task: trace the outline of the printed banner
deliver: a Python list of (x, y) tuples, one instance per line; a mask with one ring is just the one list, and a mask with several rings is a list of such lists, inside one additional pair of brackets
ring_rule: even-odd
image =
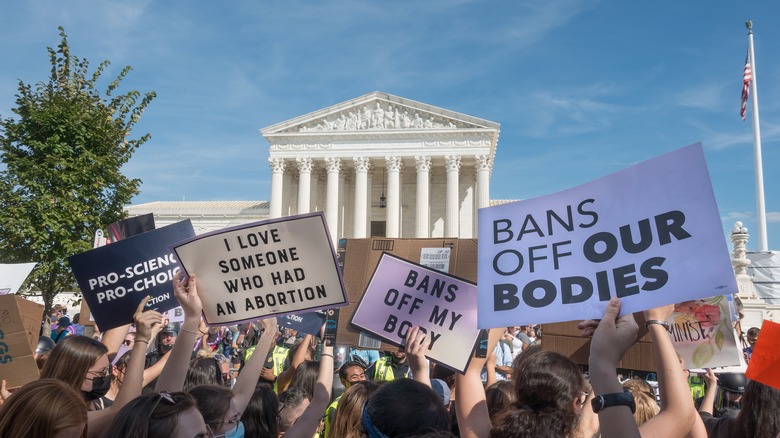
[(548, 196), (479, 210), (478, 274), (479, 282), (479, 328), (488, 328), (514, 325), (527, 322), (544, 323), (600, 318), (610, 298), (616, 296), (622, 299), (621, 313), (628, 313), (699, 298), (736, 293), (737, 287), (701, 145), (695, 144), (647, 161), (587, 184)]
[(186, 272), (196, 274), (206, 322), (210, 325), (224, 325), (245, 321), (346, 305), (347, 300), (339, 268), (322, 212), (268, 220), (212, 232), (177, 244), (174, 249)]
[(741, 352), (736, 339), (730, 317), (729, 300), (723, 295), (701, 299), (688, 301), (675, 306), (675, 310), (667, 321), (671, 324), (671, 338), (676, 351), (684, 361), (686, 368), (710, 368), (739, 365)]
[(305, 334), (318, 335), (322, 328), (325, 321), (325, 315), (321, 312), (309, 312), (305, 313), (288, 315), (277, 318), (278, 324)]
[(171, 281), (180, 268), (179, 262), (171, 250), (170, 246), (195, 235), (191, 222), (187, 220), (118, 241), (114, 243), (72, 256), (68, 260), (91, 313), (100, 330), (104, 331), (133, 322), (133, 315), (140, 301), (148, 295), (152, 297), (147, 305), (149, 309), (165, 312), (177, 306)]
[(0, 295), (7, 294), (15, 294), (19, 289), (36, 265), (36, 263), (22, 263), (18, 264), (0, 264)]
[(405, 343), (406, 331), (417, 324), (430, 336), (429, 353), (425, 356), (460, 372), (465, 371), (479, 333), (477, 326), (477, 289), (475, 285), (459, 278), (404, 260), (387, 253), (383, 253), (363, 296), (350, 322), (361, 329), (374, 334), (389, 342), (400, 346)]

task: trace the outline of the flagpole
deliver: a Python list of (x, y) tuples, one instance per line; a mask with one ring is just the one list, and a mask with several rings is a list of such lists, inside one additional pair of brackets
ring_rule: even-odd
[(752, 110), (753, 116), (752, 120), (754, 139), (754, 159), (756, 190), (756, 198), (758, 229), (758, 236), (759, 252), (768, 252), (768, 242), (766, 222), (765, 200), (764, 195), (761, 141), (759, 122), (758, 96), (754, 47), (752, 25), (752, 21), (748, 20), (745, 24), (748, 31), (748, 37), (749, 59), (752, 77)]

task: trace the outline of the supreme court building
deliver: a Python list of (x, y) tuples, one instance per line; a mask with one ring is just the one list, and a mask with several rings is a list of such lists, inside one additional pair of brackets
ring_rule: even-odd
[(270, 143), (269, 163), (272, 171), (269, 217), (277, 217), (323, 210), (333, 238), (394, 237), (476, 237), (477, 208), (489, 206), (489, 181), (499, 133), (499, 124), (380, 92), (373, 93), (261, 129), (261, 133)]
[(270, 202), (243, 201), (155, 202), (127, 207), (130, 216), (154, 212), (158, 227), (189, 218), (198, 233), (264, 219), (323, 210), (334, 241), (340, 238), (387, 237), (446, 237), (477, 238), (477, 209), (489, 205), (490, 176), (498, 139), (500, 124), (380, 92), (369, 94), (264, 128), (260, 131), (270, 144), (268, 161), (272, 172)]

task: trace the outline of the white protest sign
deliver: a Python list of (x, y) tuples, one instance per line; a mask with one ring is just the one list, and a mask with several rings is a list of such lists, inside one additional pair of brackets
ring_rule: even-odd
[(479, 210), (478, 274), (479, 282), (479, 328), (488, 328), (514, 325), (525, 321), (544, 323), (601, 317), (610, 298), (616, 296), (622, 298), (621, 312), (628, 313), (699, 298), (734, 293), (737, 287), (701, 145), (695, 144), (647, 161), (590, 183), (548, 196)]
[(174, 250), (186, 273), (196, 274), (200, 296), (203, 303), (205, 320), (210, 325), (224, 325), (271, 316), (347, 305), (347, 300), (339, 268), (322, 212), (263, 221), (230, 228), (202, 235), (175, 245)]
[(5, 294), (15, 294), (19, 289), (36, 265), (36, 263), (21, 263), (17, 264), (0, 264), (0, 295)]
[(675, 310), (667, 321), (670, 323), (672, 341), (675, 349), (683, 360), (686, 368), (710, 368), (740, 365), (741, 351), (737, 343), (730, 317), (729, 301), (724, 295), (689, 301), (675, 305)]
[(444, 273), (383, 253), (363, 296), (353, 316), (352, 324), (363, 330), (374, 334), (396, 345), (404, 345), (407, 330), (418, 324), (425, 332), (430, 340), (429, 352), (425, 356), (463, 373), (469, 361), (479, 333), (477, 326), (477, 294), (476, 285)]

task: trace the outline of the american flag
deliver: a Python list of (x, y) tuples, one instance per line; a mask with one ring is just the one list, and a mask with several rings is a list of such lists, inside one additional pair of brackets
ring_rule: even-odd
[(752, 73), (750, 63), (749, 52), (746, 58), (745, 65), (743, 75), (743, 81), (741, 101), (741, 105), (740, 114), (743, 121), (746, 120), (746, 107), (749, 96), (750, 83), (752, 82)]

